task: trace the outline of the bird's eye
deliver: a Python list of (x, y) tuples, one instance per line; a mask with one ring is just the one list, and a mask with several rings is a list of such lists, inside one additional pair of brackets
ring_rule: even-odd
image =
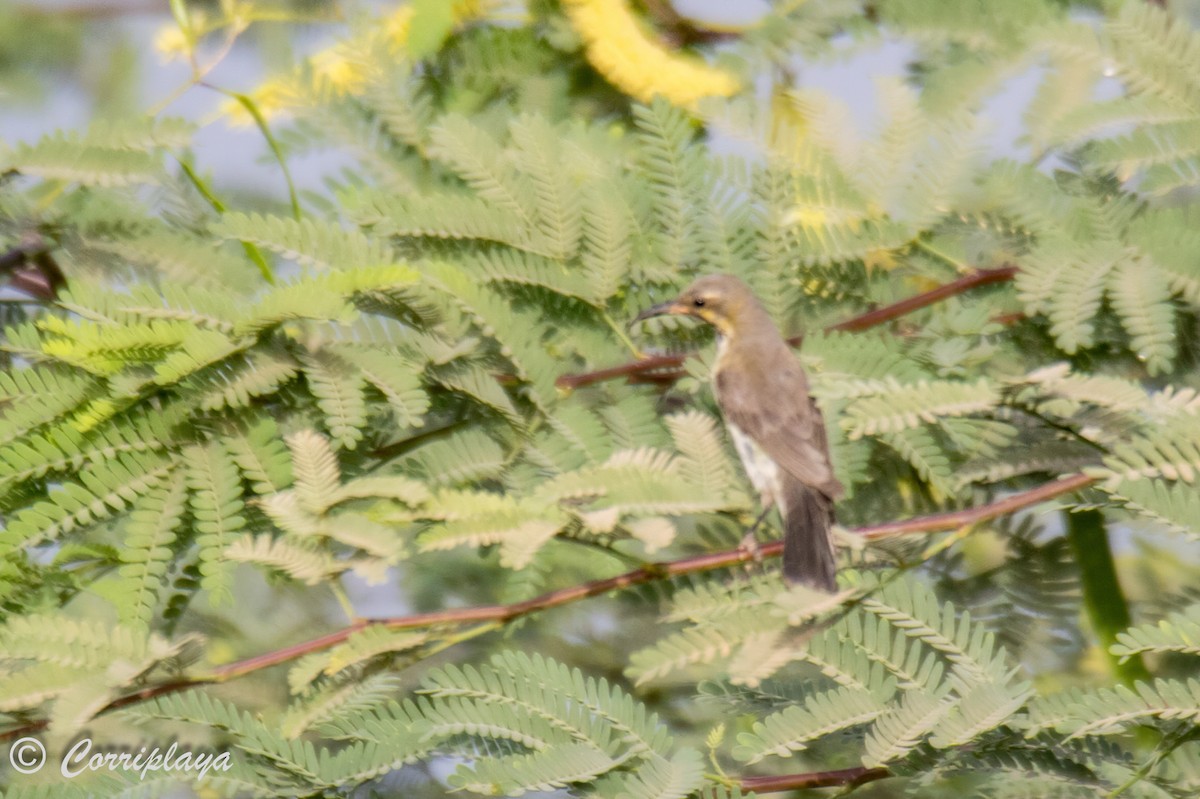
[(694, 307), (704, 307), (706, 301), (702, 298), (695, 298), (693, 302)]

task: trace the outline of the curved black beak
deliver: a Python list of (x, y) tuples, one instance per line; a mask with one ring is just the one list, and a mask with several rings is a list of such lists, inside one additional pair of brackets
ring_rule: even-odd
[(675, 301), (669, 301), (654, 305), (642, 311), (630, 321), (628, 326), (631, 326), (639, 322), (652, 317), (669, 314), (676, 313), (674, 309)]

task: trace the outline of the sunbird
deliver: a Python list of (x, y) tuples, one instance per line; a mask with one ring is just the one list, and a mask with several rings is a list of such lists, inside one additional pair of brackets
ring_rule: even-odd
[(754, 530), (773, 506), (779, 509), (784, 528), (783, 575), (786, 584), (801, 584), (828, 592), (836, 591), (836, 558), (833, 541), (834, 503), (845, 491), (834, 475), (822, 413), (811, 396), (806, 374), (766, 310), (747, 284), (733, 275), (717, 274), (699, 277), (675, 299), (652, 306), (638, 315), (633, 322), (665, 314), (693, 316), (713, 326), (718, 334), (717, 356), (712, 371), (712, 384), (730, 436), (749, 479), (760, 496), (763, 511), (744, 537), (743, 546), (754, 549)]

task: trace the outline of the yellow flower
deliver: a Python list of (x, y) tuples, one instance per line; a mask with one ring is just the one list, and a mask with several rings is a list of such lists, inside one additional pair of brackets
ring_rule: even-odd
[[(294, 93), (289, 82), (282, 79), (277, 78), (266, 81), (248, 95), (263, 118), (269, 121), (279, 116), (292, 103), (289, 99)], [(221, 106), (221, 114), (226, 117), (229, 125), (236, 127), (247, 127), (255, 124), (254, 119), (241, 102), (235, 99), (228, 99)]]
[(700, 99), (712, 96), (731, 96), (741, 87), (735, 77), (698, 59), (673, 53), (646, 34), (624, 0), (565, 0), (565, 8), (573, 26), (584, 42), (587, 58), (597, 70), (622, 91), (645, 103), (658, 94), (679, 107), (693, 108)]
[(366, 78), (360, 66), (353, 63), (342, 54), (339, 47), (322, 51), (313, 56), (310, 61), (314, 76), (320, 85), (332, 87), (336, 92), (354, 94), (361, 91), (365, 85)]
[(166, 62), (184, 58), (189, 54), (191, 48), (187, 36), (178, 26), (173, 23), (165, 26), (158, 31), (154, 39), (154, 48)]
[[(382, 41), (394, 52), (399, 53), (406, 45), (414, 13), (412, 5), (404, 4), (382, 18), (365, 34), (346, 40), (313, 55), (308, 61), (317, 91), (330, 91), (339, 95), (361, 93), (366, 87), (368, 77), (362, 66), (345, 53), (368, 53)], [(305, 93), (305, 87), (298, 84), (296, 76), (272, 78), (249, 93), (263, 117), (269, 119), (278, 115), (297, 102)], [(458, 0), (453, 6), (455, 24), (460, 24), (483, 15), (491, 5), (483, 0)], [(243, 106), (234, 99), (223, 104), (222, 111), (232, 125), (245, 126), (253, 123), (253, 119)]]
[(381, 20), (381, 25), (385, 39), (394, 48), (402, 48), (407, 41), (414, 13), (413, 6), (405, 4), (401, 6), (392, 13)]
[(825, 209), (814, 206), (798, 205), (786, 214), (784, 220), (785, 224), (795, 224), (809, 228), (824, 228), (829, 222), (829, 215)]

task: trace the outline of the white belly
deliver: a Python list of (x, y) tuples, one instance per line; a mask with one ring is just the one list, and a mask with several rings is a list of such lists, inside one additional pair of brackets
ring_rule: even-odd
[[(748, 436), (734, 424), (726, 420), (727, 429), (745, 470), (754, 488), (759, 494), (764, 508), (772, 506), (780, 494), (779, 484), (780, 474), (778, 465)], [(728, 343), (724, 336), (717, 335), (717, 351), (714, 367), (719, 368), (722, 360), (727, 353)]]
[(735, 425), (727, 422), (729, 433), (747, 474), (756, 491), (760, 494), (763, 506), (767, 507), (774, 504), (779, 493), (779, 484), (780, 474), (778, 465), (748, 436)]

